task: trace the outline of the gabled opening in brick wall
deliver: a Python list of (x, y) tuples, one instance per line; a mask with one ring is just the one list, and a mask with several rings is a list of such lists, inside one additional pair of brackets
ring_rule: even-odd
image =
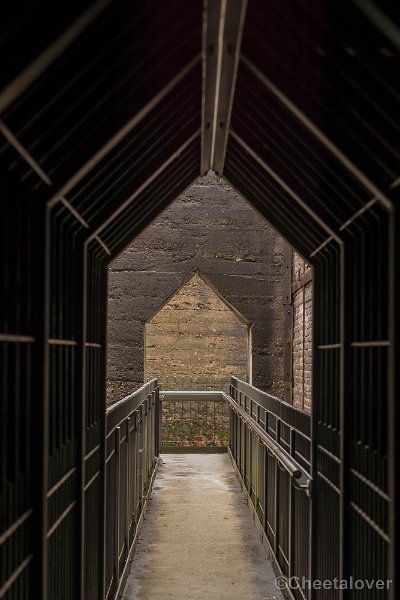
[(291, 247), (260, 213), (224, 179), (211, 172), (204, 177), (200, 177), (169, 205), (155, 220), (110, 263), (108, 270), (108, 328), (107, 401), (112, 403), (131, 393), (145, 381), (144, 353), (144, 325), (197, 270), (215, 292), (246, 322), (252, 322), (252, 369), (248, 370), (254, 385), (275, 396), (282, 397), (291, 402), (291, 372), (287, 374), (289, 394), (284, 396), (286, 383), (284, 369), (286, 313), (290, 308)]
[[(199, 178), (110, 263), (108, 274), (108, 360), (107, 401), (112, 403), (131, 393), (155, 372), (145, 368), (144, 324), (155, 316), (196, 271), (219, 296), (244, 321), (253, 323), (251, 364), (246, 376), (256, 386), (306, 411), (311, 410), (312, 282), (312, 269), (305, 266), (304, 259), (285, 241), (262, 215), (224, 179), (211, 172)], [(167, 387), (209, 387), (219, 382), (214, 372), (200, 378), (181, 373), (177, 381), (174, 374), (162, 376)]]

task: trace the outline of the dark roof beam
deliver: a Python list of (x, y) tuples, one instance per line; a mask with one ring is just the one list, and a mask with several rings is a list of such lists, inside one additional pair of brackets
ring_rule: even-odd
[(327, 225), (327, 223), (317, 214), (315, 212), (276, 172), (243, 140), (235, 131), (231, 129), (230, 134), (240, 145), (246, 153), (250, 155), (261, 167), (266, 172), (273, 178), (276, 182), (306, 213), (310, 215), (315, 222), (323, 229), (341, 246), (342, 241), (336, 232)]
[(221, 0), (217, 2), (209, 0), (205, 5), (203, 36), (203, 122), (201, 172), (203, 175), (210, 167), (218, 174), (223, 174), (223, 169), (236, 81), (242, 35), (247, 4), (247, 0)]
[(400, 30), (396, 25), (393, 20), (388, 17), (379, 7), (378, 4), (369, 0), (351, 0), (359, 9), (373, 24), (392, 44), (400, 50)]
[(246, 66), (257, 78), (302, 124), (353, 176), (370, 192), (373, 198), (377, 198), (384, 207), (389, 211), (392, 207), (392, 203), (385, 193), (381, 190), (370, 180), (368, 176), (359, 169), (310, 119), (276, 86), (248, 59), (242, 55), (241, 60)]
[(333, 237), (331, 236), (329, 236), (325, 241), (321, 243), (318, 247), (309, 254), (309, 258), (313, 258), (315, 256), (332, 241), (333, 241)]
[(49, 205), (52, 206), (61, 200), (61, 197), (65, 195), (70, 191), (103, 159), (148, 115), (153, 110), (157, 107), (160, 103), (184, 78), (199, 62), (201, 58), (200, 53), (186, 65), (176, 76), (172, 78), (164, 88), (159, 92), (135, 115), (105, 144), (67, 181), (61, 187), (48, 201)]
[(43, 181), (49, 186), (53, 185), (50, 179), (37, 162), (21, 143), (13, 133), (7, 126), (3, 121), (0, 121), (0, 130), (3, 135), (14, 149), (39, 177)]
[[(0, 120), (0, 130), (3, 135), (11, 145), (33, 170), (49, 187), (52, 186), (52, 181), (26, 149), (22, 145), (8, 127)], [(75, 218), (79, 222), (86, 228), (90, 228), (86, 221), (73, 206), (69, 203), (67, 199), (62, 196), (59, 199), (64, 206)], [(95, 236), (95, 238), (107, 254), (111, 256), (111, 252), (106, 245), (100, 238), (99, 236)]]
[[(62, 204), (66, 207), (72, 215), (87, 229), (89, 229), (89, 225), (79, 212), (70, 204), (66, 198), (62, 197), (60, 199)], [(95, 236), (96, 240), (108, 255), (111, 256), (111, 251), (104, 242), (99, 236)]]
[(111, 256), (112, 254), (110, 250), (107, 246), (101, 239), (99, 236), (95, 236), (95, 238), (94, 238), (99, 244), (101, 246), (108, 256)]
[(223, 0), (224, 12), (223, 28), (220, 28), (219, 49), (219, 64), (216, 101), (214, 111), (214, 119), (212, 163), (213, 170), (218, 174), (223, 174), (227, 143), (234, 97), (242, 36), (247, 5), (247, 0)]
[(94, 239), (135, 200), (161, 173), (167, 169), (174, 160), (185, 151), (188, 147), (201, 133), (200, 129), (193, 134), (157, 169), (137, 188), (133, 194), (132, 194), (115, 209), (89, 236), (85, 243), (88, 244)]
[(113, 0), (99, 0), (89, 8), (51, 44), (28, 66), (11, 82), (4, 89), (0, 95), (0, 113), (2, 113), (28, 89), (71, 44), (76, 40), (107, 7), (111, 4)]
[(204, 0), (203, 23), (202, 54), (202, 126), (201, 149), (201, 161), (200, 174), (205, 175), (211, 167), (211, 163), (213, 132), (215, 98), (217, 77), (219, 28), (221, 13), (222, 3), (210, 0)]
[(89, 225), (82, 215), (72, 206), (66, 198), (62, 197), (60, 199), (62, 204), (67, 208), (72, 215), (87, 229), (89, 229)]
[(343, 231), (349, 227), (357, 218), (367, 211), (375, 204), (378, 202), (378, 198), (373, 198), (357, 211), (348, 219), (340, 226), (339, 231)]

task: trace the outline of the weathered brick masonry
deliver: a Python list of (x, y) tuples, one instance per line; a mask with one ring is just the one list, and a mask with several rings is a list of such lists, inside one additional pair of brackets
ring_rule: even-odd
[(201, 274), (195, 273), (156, 313), (145, 325), (145, 375), (147, 379), (157, 377), (165, 389), (223, 389), (229, 392), (230, 374), (234, 374), (241, 379), (249, 381), (250, 324), (230, 305), (226, 301)]
[(292, 397), (293, 404), (298, 407), (308, 411), (311, 409), (312, 358), (312, 269), (297, 253), (293, 252), (292, 269), (292, 296), (293, 318), (292, 361), (293, 384)]
[(144, 325), (168, 297), (176, 291), (194, 270), (198, 269), (241, 314), (253, 323), (253, 384), (277, 396), (283, 396), (284, 301), (282, 280), (285, 274), (284, 256), (288, 254), (288, 247), (284, 241), (235, 190), (213, 174), (198, 180), (134, 241), (110, 266), (109, 275), (108, 387), (110, 401), (115, 400), (131, 391), (144, 381)]

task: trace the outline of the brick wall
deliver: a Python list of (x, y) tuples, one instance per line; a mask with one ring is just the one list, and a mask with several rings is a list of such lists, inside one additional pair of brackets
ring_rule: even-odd
[(302, 257), (293, 251), (292, 262), (292, 307), (293, 323), (292, 346), (292, 400), (294, 405), (307, 411), (311, 411), (312, 361), (312, 271), (310, 265), (305, 262)]
[(109, 269), (108, 322), (108, 395), (110, 401), (116, 400), (141, 385), (144, 379), (144, 324), (172, 293), (176, 291), (194, 270), (198, 269), (243, 316), (253, 323), (253, 381), (255, 385), (277, 396), (283, 397), (284, 368), (283, 363), (284, 341), (283, 278), (285, 274), (284, 257), (287, 246), (284, 241), (260, 215), (233, 189), (217, 176), (211, 175), (198, 180), (176, 200), (114, 260)]
[(293, 403), (297, 406), (302, 406), (303, 391), (304, 357), (304, 337), (303, 290), (300, 290), (293, 295), (293, 344), (292, 348), (293, 354), (292, 370), (293, 384)]

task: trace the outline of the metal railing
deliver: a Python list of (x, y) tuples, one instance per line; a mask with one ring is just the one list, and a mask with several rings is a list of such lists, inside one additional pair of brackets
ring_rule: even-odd
[(106, 416), (107, 426), (106, 451), (106, 543), (105, 557), (106, 599), (117, 598), (125, 583), (130, 563), (137, 541), (137, 536), (147, 504), (157, 466), (159, 450), (159, 391), (156, 378), (129, 396), (108, 408)]
[(224, 401), (224, 393), (220, 391), (178, 391), (164, 391), (160, 392), (161, 417), (161, 436), (160, 451), (165, 452), (226, 452), (229, 442), (229, 410), (227, 405)]
[(230, 375), (222, 377), (221, 375), (189, 374), (185, 376), (179, 375), (168, 375), (159, 376), (157, 373), (157, 379), (159, 384), (160, 390), (173, 391), (211, 391), (220, 390), (228, 392), (230, 383)]
[[(264, 543), (281, 573), (289, 578), (296, 577), (310, 579), (310, 543), (311, 477), (310, 473), (311, 435), (311, 423), (310, 416), (283, 401), (257, 389), (244, 382), (231, 377), (230, 396), (225, 396), (230, 408), (230, 435), (229, 454), (248, 498), (248, 504), (253, 513)], [(301, 589), (288, 590), (288, 595), (297, 600), (306, 600), (310, 591)]]
[[(229, 395), (222, 391), (159, 391), (157, 380), (152, 380), (134, 393), (107, 410), (106, 468), (106, 552), (105, 560), (106, 600), (117, 598), (123, 589), (155, 475), (159, 452), (196, 451), (211, 452), (227, 450), (240, 480), (264, 543), (282, 574), (288, 577), (310, 578), (310, 507), (311, 487), (310, 464), (311, 443), (310, 438), (310, 416), (288, 404), (232, 376)], [(307, 600), (308, 590), (294, 589), (287, 592), (295, 600)]]

